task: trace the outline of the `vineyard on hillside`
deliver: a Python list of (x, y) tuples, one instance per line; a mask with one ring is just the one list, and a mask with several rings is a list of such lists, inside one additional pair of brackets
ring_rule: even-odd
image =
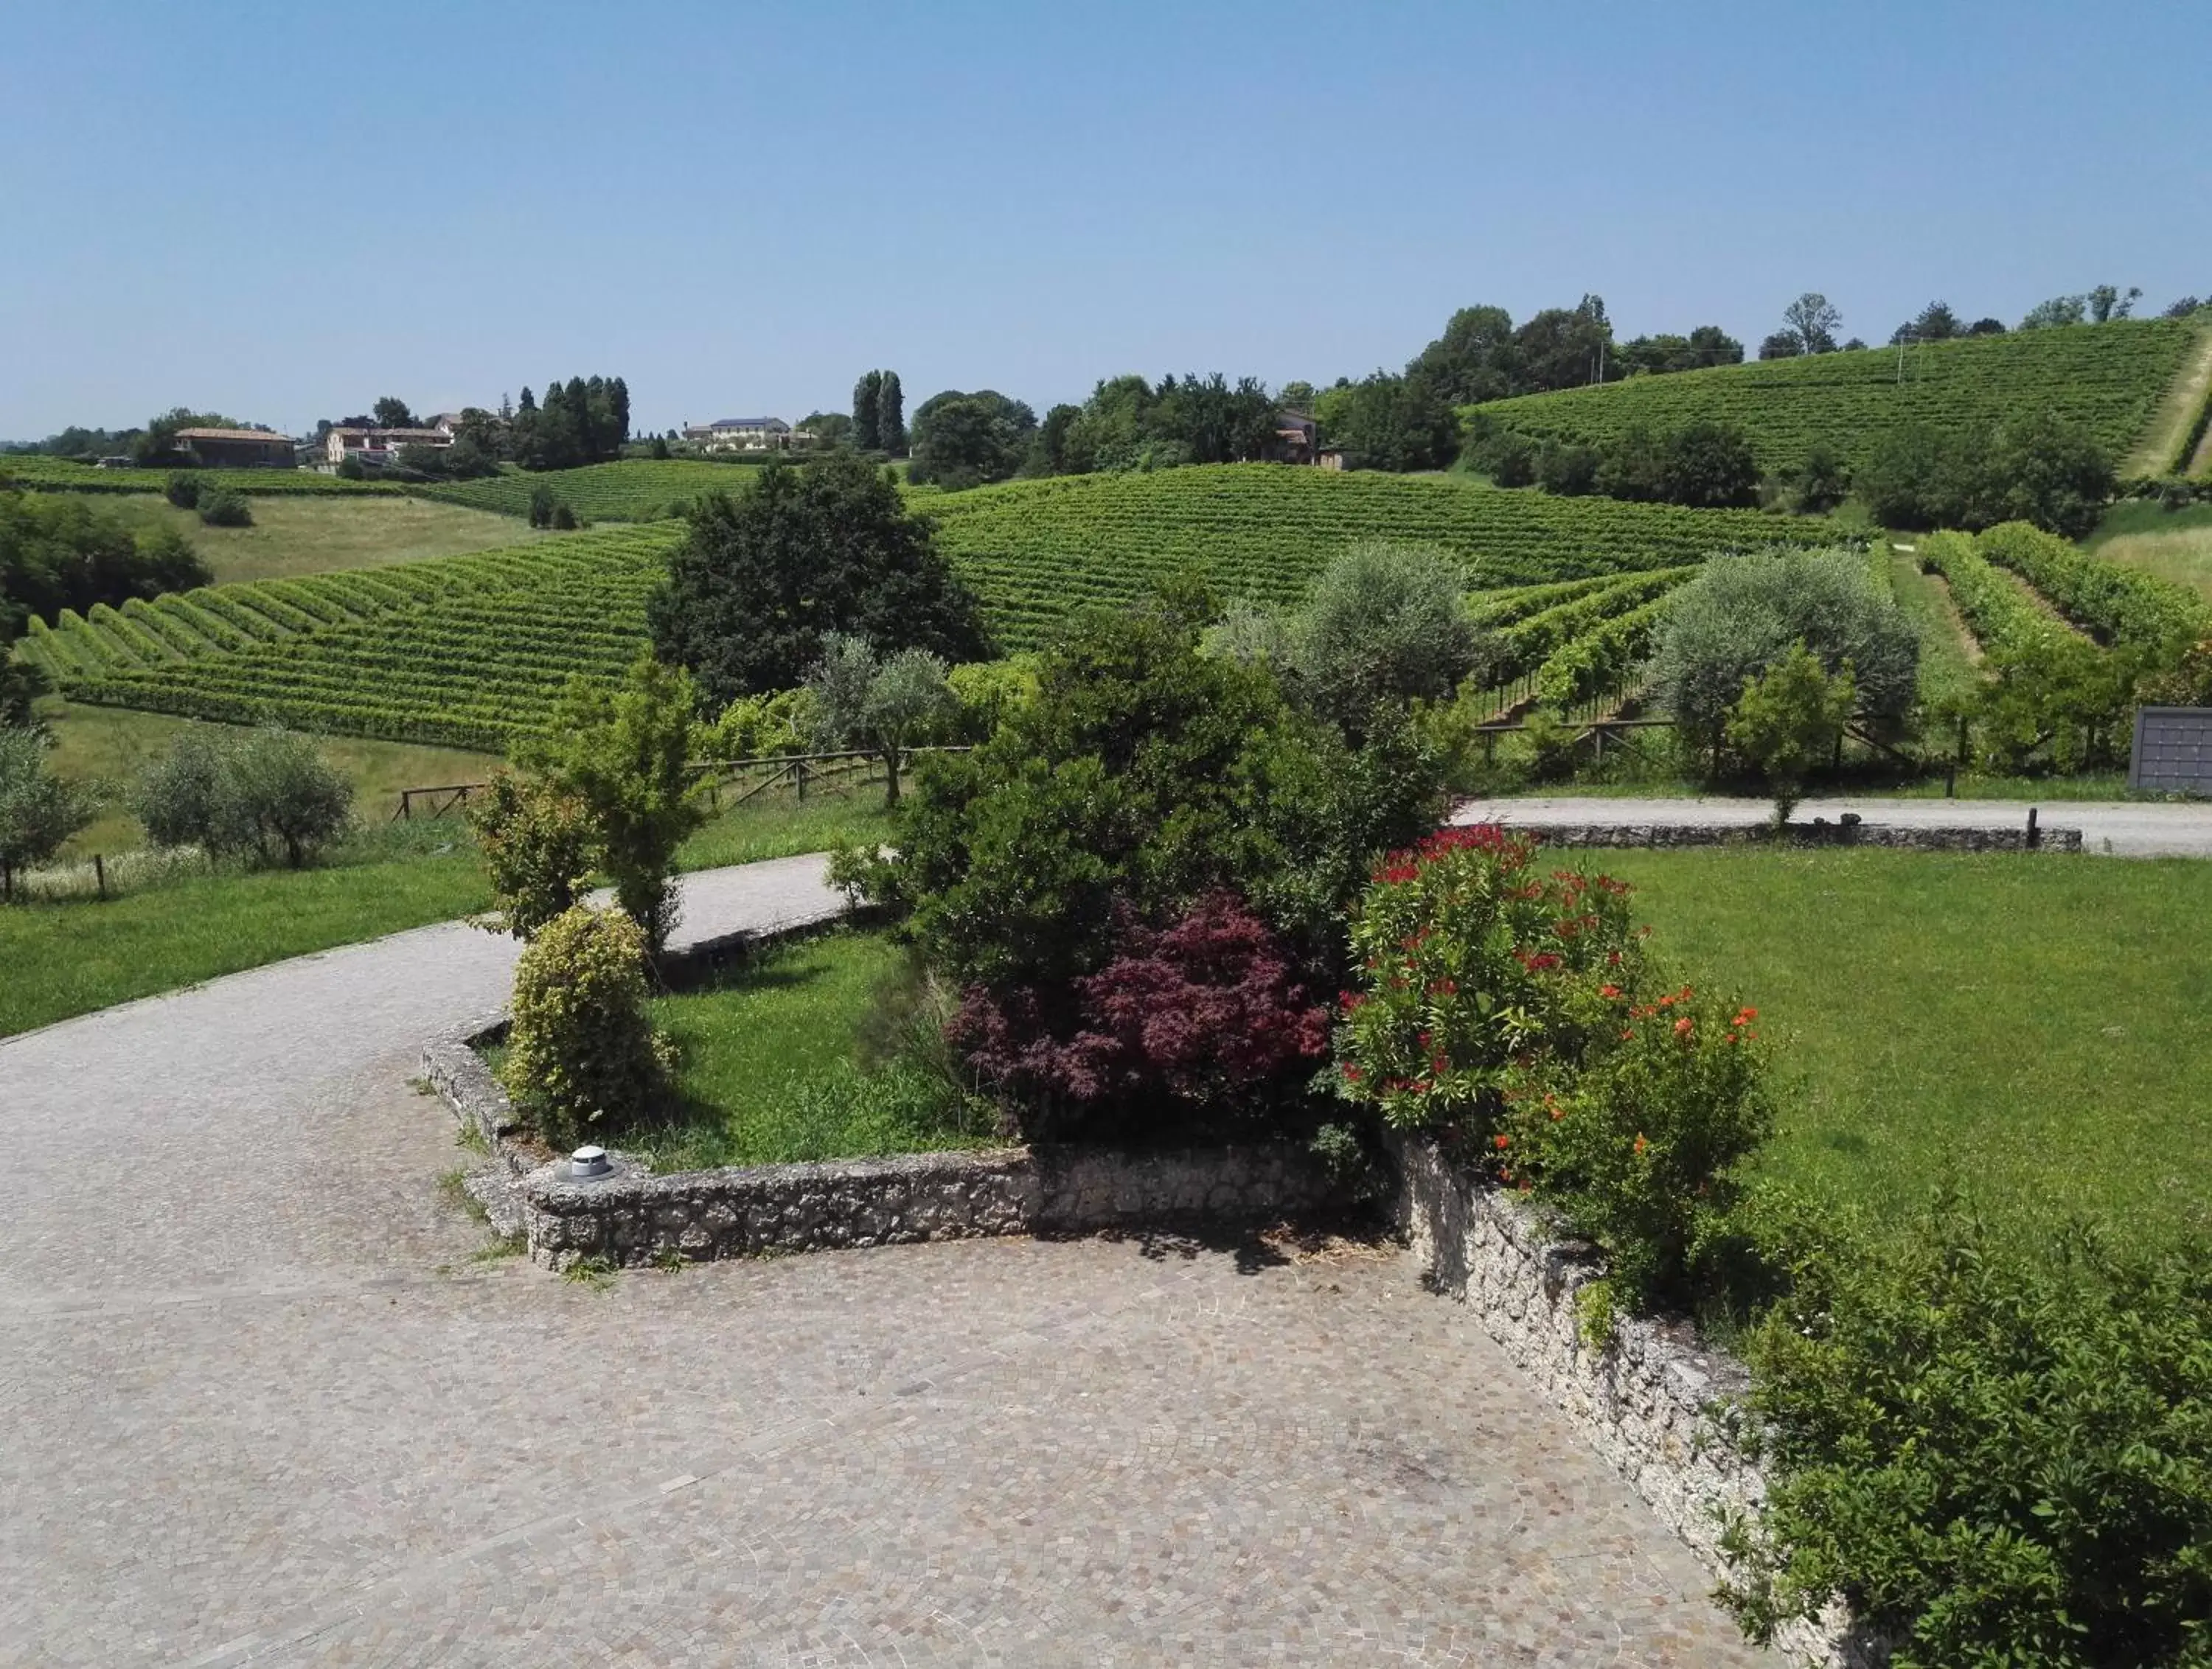
[[(39, 490), (118, 495), (161, 493), (171, 471), (161, 468), (103, 470), (64, 459), (34, 454), (0, 454), (0, 488), (14, 484)], [(326, 495), (349, 496), (402, 495), (416, 490), (400, 483), (349, 480), (302, 469), (192, 469), (187, 472), (222, 487), (252, 496)]]
[[(1436, 543), (1465, 560), (1481, 622), (1498, 630), (1513, 675), (1547, 701), (1571, 706), (1617, 689), (1647, 649), (1667, 593), (1717, 550), (1832, 537), (1826, 523), (1736, 512), (1705, 512), (1498, 491), (1458, 482), (1251, 465), (1019, 483), (954, 495), (916, 495), (938, 518), (954, 570), (975, 587), (1004, 649), (1030, 648), (1080, 604), (1132, 601), (1157, 580), (1194, 565), (1229, 596), (1292, 603), (1326, 561), (1358, 537), (1381, 536)], [(300, 578), (212, 586), (33, 626), (22, 648), (73, 699), (210, 719), (494, 749), (539, 724), (568, 674), (613, 675), (645, 645), (644, 604), (684, 527), (665, 521), (551, 537), (527, 547)]]
[(1497, 490), (1447, 479), (1244, 464), (1018, 482), (951, 495), (915, 494), (912, 503), (938, 519), (940, 543), (958, 574), (978, 591), (1002, 649), (1034, 648), (1060, 620), (1084, 604), (1126, 604), (1181, 568), (1194, 567), (1225, 594), (1275, 605), (1295, 602), (1326, 563), (1357, 539), (1376, 537), (1435, 543), (1464, 560), (1474, 591), (1677, 567), (1723, 550), (1783, 543), (1826, 543), (1834, 537), (1827, 524), (1745, 511), (1708, 511)]
[(1695, 370), (1495, 402), (1471, 409), (1526, 434), (1595, 444), (1613, 440), (1637, 424), (1662, 434), (1693, 421), (1723, 420), (1743, 429), (1763, 470), (1799, 464), (1814, 442), (1826, 443), (1852, 464), (1865, 460), (1885, 434), (1907, 423), (1926, 423), (1948, 430), (1980, 428), (2021, 411), (2050, 410), (2085, 425), (2118, 460), (2138, 440), (2197, 344), (2200, 326), (2191, 321), (2156, 319), (2047, 329), (1911, 346), (1900, 352), (1885, 348)]
[(648, 521), (679, 513), (691, 500), (709, 490), (738, 491), (752, 480), (754, 470), (745, 465), (712, 464), (694, 459), (625, 460), (537, 473), (510, 473), (471, 481), (413, 489), (421, 496), (521, 518), (527, 515), (533, 493), (543, 488), (585, 521)]
[(616, 677), (645, 644), (644, 598), (661, 577), (676, 528), (619, 527), (543, 540), (526, 548), (301, 578), (204, 587), (116, 610), (99, 604), (84, 618), (67, 610), (54, 628), (34, 622), (21, 650), (72, 700), (232, 722), (276, 721), (301, 729), (501, 750), (516, 732), (538, 726), (569, 674)]

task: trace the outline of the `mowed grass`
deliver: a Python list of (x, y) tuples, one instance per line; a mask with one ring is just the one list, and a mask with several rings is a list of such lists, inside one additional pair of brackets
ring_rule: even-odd
[(1654, 944), (1693, 981), (1758, 1007), (1786, 1077), (1778, 1136), (1762, 1165), (1767, 1174), (1886, 1216), (1910, 1210), (1944, 1180), (1960, 1181), (1995, 1222), (2037, 1233), (2077, 1212), (2132, 1237), (2203, 1234), (2212, 1228), (2212, 972), (2203, 925), (2212, 918), (2212, 863), (2067, 857), (1846, 853), (1752, 853), (1732, 851), (1608, 852), (1593, 864), (1637, 885), (1637, 913), (1656, 927)]
[(862, 1035), (901, 981), (908, 954), (878, 933), (840, 931), (771, 945), (702, 991), (661, 998), (653, 1004), (654, 1020), (677, 1043), (683, 1121), (675, 1127), (623, 1144), (645, 1150), (662, 1169), (876, 1156), (975, 1145), (988, 1137), (980, 1120), (907, 1067), (876, 1065), (863, 1061)]
[(538, 536), (513, 518), (486, 510), (416, 498), (319, 496), (258, 497), (250, 501), (254, 525), (242, 528), (205, 527), (195, 511), (178, 509), (155, 493), (108, 499), (103, 507), (118, 511), (139, 526), (170, 526), (187, 537), (208, 562), (217, 582), (288, 578), (516, 546)]
[[(183, 871), (100, 901), (89, 898), (0, 907), (0, 1037), (270, 962), (483, 911), (492, 901), (465, 820), (449, 816), (397, 825), (368, 822), (325, 864), (301, 871)], [(793, 855), (879, 836), (888, 825), (876, 797), (854, 800), (757, 803), (723, 814), (696, 833), (679, 853), (678, 867), (687, 870)]]
[(2113, 507), (2086, 545), (2088, 549), (2108, 560), (2130, 566), (2212, 597), (2212, 504), (2199, 503), (2179, 511), (2167, 511), (2148, 501), (2130, 501)]
[[(238, 726), (202, 726), (198, 721), (45, 697), (34, 709), (57, 740), (51, 762), (59, 775), (100, 786), (105, 793), (99, 817), (64, 847), (63, 859), (81, 859), (98, 852), (110, 856), (143, 844), (143, 831), (125, 804), (131, 787), (145, 770), (170, 750), (181, 735), (198, 727), (237, 735)], [(316, 736), (313, 739), (320, 754), (349, 778), (355, 789), (355, 816), (366, 823), (390, 819), (404, 788), (484, 781), (501, 762), (496, 756), (471, 751), (351, 737)]]
[(185, 875), (106, 901), (0, 906), (0, 1037), (279, 960), (464, 915), (488, 907), (489, 893), (472, 846), (427, 832), (413, 838), (370, 835), (351, 844), (328, 864), (300, 871), (222, 871)]

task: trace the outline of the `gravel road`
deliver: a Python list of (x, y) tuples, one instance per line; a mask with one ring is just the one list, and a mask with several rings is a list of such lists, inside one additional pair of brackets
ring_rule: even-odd
[[(1496, 822), (1510, 824), (1659, 825), (1724, 822), (1750, 826), (1771, 817), (1770, 801), (1729, 798), (1674, 798), (1509, 797), (1469, 801), (1455, 810), (1451, 821), (1462, 824)], [(2080, 828), (2083, 832), (2083, 852), (2120, 856), (2212, 856), (2212, 806), (2147, 803), (2053, 801), (2039, 807), (2039, 822), (2045, 828)], [(2026, 803), (1972, 800), (1808, 798), (1793, 814), (1793, 821), (1837, 820), (1846, 811), (1856, 812), (1869, 823), (1911, 827), (2023, 828), (2030, 808)]]

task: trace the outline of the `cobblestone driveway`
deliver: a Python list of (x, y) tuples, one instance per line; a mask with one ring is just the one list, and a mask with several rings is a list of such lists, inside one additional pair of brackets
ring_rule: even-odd
[[(1395, 1253), (1286, 1261), (1258, 1244), (1135, 1240), (961, 1243), (626, 1275), (602, 1291), (475, 1255), (482, 1232), (439, 1200), (434, 1179), (460, 1162), (447, 1114), (407, 1086), (423, 1032), (497, 1004), (512, 950), (488, 936), (447, 927), (263, 970), (0, 1043), (0, 1140), (9, 1155), (0, 1247), (0, 1662), (13, 1664), (1732, 1664), (1757, 1662), (1704, 1599), (1699, 1568), (1535, 1399), (1455, 1306), (1425, 1296)], [(818, 865), (802, 860), (696, 880), (692, 928), (706, 932), (821, 907)]]

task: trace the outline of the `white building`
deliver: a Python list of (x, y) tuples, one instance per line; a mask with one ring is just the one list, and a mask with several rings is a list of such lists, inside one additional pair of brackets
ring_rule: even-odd
[(781, 419), (772, 417), (748, 417), (718, 420), (708, 425), (685, 427), (682, 438), (710, 452), (758, 451), (785, 448), (791, 444), (792, 427)]

